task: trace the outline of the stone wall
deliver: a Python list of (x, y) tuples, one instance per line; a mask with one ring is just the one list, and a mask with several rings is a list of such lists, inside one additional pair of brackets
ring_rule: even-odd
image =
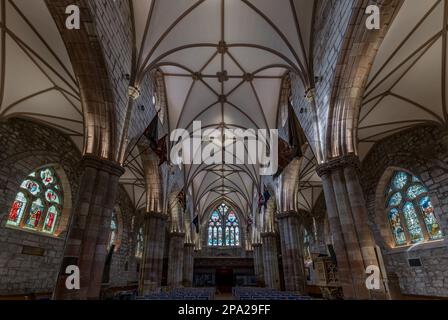
[(304, 220), (304, 226), (310, 235), (310, 250), (312, 254), (322, 254), (329, 255), (327, 245), (332, 244), (332, 239), (330, 231), (328, 222), (326, 205), (325, 200), (324, 193), (322, 192), (315, 204), (311, 216), (307, 216)]
[[(448, 240), (418, 245), (411, 248), (392, 248), (384, 238), (385, 227), (380, 225), (387, 219), (384, 209), (384, 197), (380, 196), (388, 181), (384, 177), (386, 171), (398, 168), (405, 169), (420, 178), (429, 190), (432, 202), (435, 208), (435, 213), (446, 236), (448, 232), (448, 151), (446, 145), (442, 144), (444, 133), (436, 127), (426, 126), (408, 130), (389, 137), (378, 143), (370, 152), (362, 163), (362, 175), (361, 179), (366, 199), (371, 228), (374, 232), (375, 240), (381, 248), (387, 271), (395, 273), (399, 276), (402, 294), (423, 295), (448, 296)], [(408, 259), (421, 258), (422, 267), (410, 267)]]
[[(45, 165), (58, 165), (63, 169), (71, 188), (71, 198), (74, 202), (80, 172), (78, 166), (81, 155), (71, 140), (56, 130), (25, 120), (14, 119), (0, 123), (0, 258), (0, 295), (7, 295), (51, 292), (55, 284), (56, 278), (60, 265), (66, 232), (62, 232), (58, 238), (5, 227), (10, 207), (24, 178), (36, 169)], [(37, 256), (22, 254), (23, 245), (43, 249), (43, 256)]]
[(99, 40), (102, 46), (114, 97), (117, 133), (116, 138), (120, 139), (126, 114), (128, 99), (128, 92), (129, 80), (126, 76), (131, 74), (133, 54), (131, 14), (128, 1), (122, 0), (117, 1), (103, 0), (98, 1), (88, 1), (91, 13), (94, 17), (95, 25)]
[(136, 284), (139, 276), (137, 264), (138, 262), (135, 257), (136, 243), (136, 238), (137, 232), (140, 226), (139, 222), (141, 219), (138, 213), (135, 212), (133, 205), (124, 188), (120, 187), (117, 203), (120, 209), (120, 213), (121, 217), (117, 221), (123, 225), (117, 227), (122, 231), (119, 235), (119, 245), (116, 251), (113, 255), (110, 273), (110, 287), (121, 287), (129, 285)]
[(155, 107), (152, 102), (155, 88), (152, 74), (147, 74), (143, 79), (140, 85), (141, 95), (135, 102), (129, 118), (129, 123), (124, 122), (127, 114), (128, 98), (128, 88), (130, 81), (136, 70), (136, 54), (133, 50), (134, 46), (133, 41), (132, 11), (127, 0), (96, 0), (88, 2), (92, 14), (94, 18), (96, 30), (102, 47), (114, 95), (116, 116), (117, 140), (117, 144), (120, 140), (124, 129), (128, 127), (128, 137), (130, 141), (137, 138), (141, 135), (155, 115)]

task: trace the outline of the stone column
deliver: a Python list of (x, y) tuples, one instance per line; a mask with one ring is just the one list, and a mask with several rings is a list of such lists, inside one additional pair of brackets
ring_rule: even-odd
[(288, 291), (292, 291), (304, 293), (306, 283), (304, 269), (304, 263), (302, 249), (302, 242), (300, 238), (301, 237), (299, 216), (297, 212), (285, 212), (277, 215), (279, 223), (279, 227), (283, 267), (284, 272), (285, 288)]
[(253, 249), (254, 261), (254, 269), (255, 275), (257, 279), (257, 283), (260, 287), (264, 287), (265, 283), (264, 278), (264, 271), (263, 250), (262, 245), (261, 243), (257, 243), (252, 245)]
[(184, 244), (184, 240), (185, 234), (177, 232), (170, 232), (170, 238), (168, 258), (168, 270), (167, 283), (169, 287), (174, 288), (182, 287), (183, 274), (183, 262)]
[(353, 164), (349, 163), (344, 168), (344, 177), (346, 182), (346, 186), (355, 225), (361, 251), (364, 262), (367, 266), (371, 265), (375, 265), (379, 266), (379, 262), (375, 250), (376, 245), (368, 221), (369, 221), (365, 199), (359, 179), (359, 162), (354, 162)]
[[(91, 156), (85, 156), (82, 160), (83, 173), (80, 180), (79, 189), (68, 232), (62, 264), (53, 297), (55, 299), (99, 299), (100, 295), (103, 274), (106, 258), (112, 211), (115, 203), (119, 185), (119, 177), (124, 173), (124, 169), (116, 163)], [(68, 290), (65, 283), (67, 278), (66, 268), (71, 265), (79, 267), (80, 273), (80, 290)]]
[(348, 299), (357, 297), (354, 290), (352, 276), (344, 238), (337, 208), (337, 203), (333, 188), (332, 179), (330, 174), (326, 172), (319, 173), (321, 174), (323, 189), (325, 197), (327, 212), (331, 235), (333, 241), (333, 245), (337, 260), (339, 282), (343, 290), (344, 297)]
[(265, 284), (267, 288), (275, 289), (280, 290), (280, 283), (279, 270), (278, 259), (276, 238), (276, 234), (272, 232), (266, 232), (261, 234), (262, 240), (262, 246), (264, 273), (264, 278)]
[(154, 291), (161, 287), (163, 262), (164, 255), (166, 223), (167, 219), (167, 215), (160, 213), (150, 212), (145, 215), (144, 248), (144, 252), (142, 260), (140, 279), (140, 294), (144, 295)]
[(375, 253), (375, 243), (368, 222), (367, 211), (363, 194), (359, 181), (359, 159), (353, 155), (349, 155), (332, 160), (326, 164), (319, 166), (317, 171), (322, 178), (330, 226), (333, 238), (338, 265), (338, 276), (346, 299), (368, 299), (382, 294), (383, 288), (377, 292), (370, 292), (365, 285), (366, 277), (366, 268), (370, 265), (380, 266)]
[(183, 283), (184, 287), (192, 287), (193, 285), (194, 262), (194, 251), (195, 245), (191, 243), (186, 243), (184, 244), (183, 265)]

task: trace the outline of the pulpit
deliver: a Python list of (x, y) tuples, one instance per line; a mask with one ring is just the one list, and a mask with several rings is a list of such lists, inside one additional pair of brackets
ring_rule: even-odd
[(317, 278), (317, 284), (321, 290), (322, 296), (326, 299), (333, 300), (342, 299), (343, 295), (342, 293), (342, 289), (340, 286), (338, 278), (337, 264), (333, 260), (331, 257), (319, 257), (315, 259), (315, 266)]

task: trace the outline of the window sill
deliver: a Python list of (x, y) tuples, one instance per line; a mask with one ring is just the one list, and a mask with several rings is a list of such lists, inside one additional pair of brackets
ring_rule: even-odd
[(23, 232), (30, 235), (34, 235), (38, 237), (42, 237), (47, 238), (64, 241), (65, 239), (66, 238), (54, 235), (41, 232), (31, 231), (33, 230), (28, 230), (24, 228), (14, 227), (15, 226), (4, 225), (3, 227), (6, 229), (15, 231), (19, 232)]
[(386, 255), (390, 255), (398, 253), (411, 252), (416, 252), (424, 250), (440, 248), (447, 248), (448, 246), (448, 238), (444, 238), (446, 239), (443, 239), (427, 242), (410, 245), (391, 248), (386, 249), (385, 253)]

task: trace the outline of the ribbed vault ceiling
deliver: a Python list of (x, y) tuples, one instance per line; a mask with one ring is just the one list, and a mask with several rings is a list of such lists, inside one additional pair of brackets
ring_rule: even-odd
[[(282, 77), (289, 71), (297, 72), (306, 84), (310, 68), (311, 28), (315, 1), (307, 0), (155, 0), (133, 0), (133, 6), (138, 62), (138, 80), (149, 70), (159, 69), (163, 72), (165, 79), (170, 130), (182, 128), (192, 131), (192, 122), (200, 119), (203, 128), (216, 128), (222, 130), (226, 128), (260, 129), (277, 128), (277, 111)], [(260, 179), (257, 165), (184, 165), (186, 184), (192, 187), (195, 210), (201, 212), (220, 199), (228, 199), (243, 212), (250, 212), (255, 187), (259, 186)]]
[(418, 1), (406, 0), (403, 5), (392, 25), (380, 49), (373, 66), (360, 115), (359, 132), (360, 151), (362, 158), (376, 142), (390, 135), (419, 124), (430, 123), (446, 125), (448, 121), (447, 96), (447, 32), (448, 0), (432, 0)]
[(82, 149), (83, 139), (83, 115), (79, 95), (78, 87), (65, 46), (57, 28), (43, 0), (0, 0), (0, 119), (15, 117), (26, 118), (57, 128), (71, 137), (80, 149)]

